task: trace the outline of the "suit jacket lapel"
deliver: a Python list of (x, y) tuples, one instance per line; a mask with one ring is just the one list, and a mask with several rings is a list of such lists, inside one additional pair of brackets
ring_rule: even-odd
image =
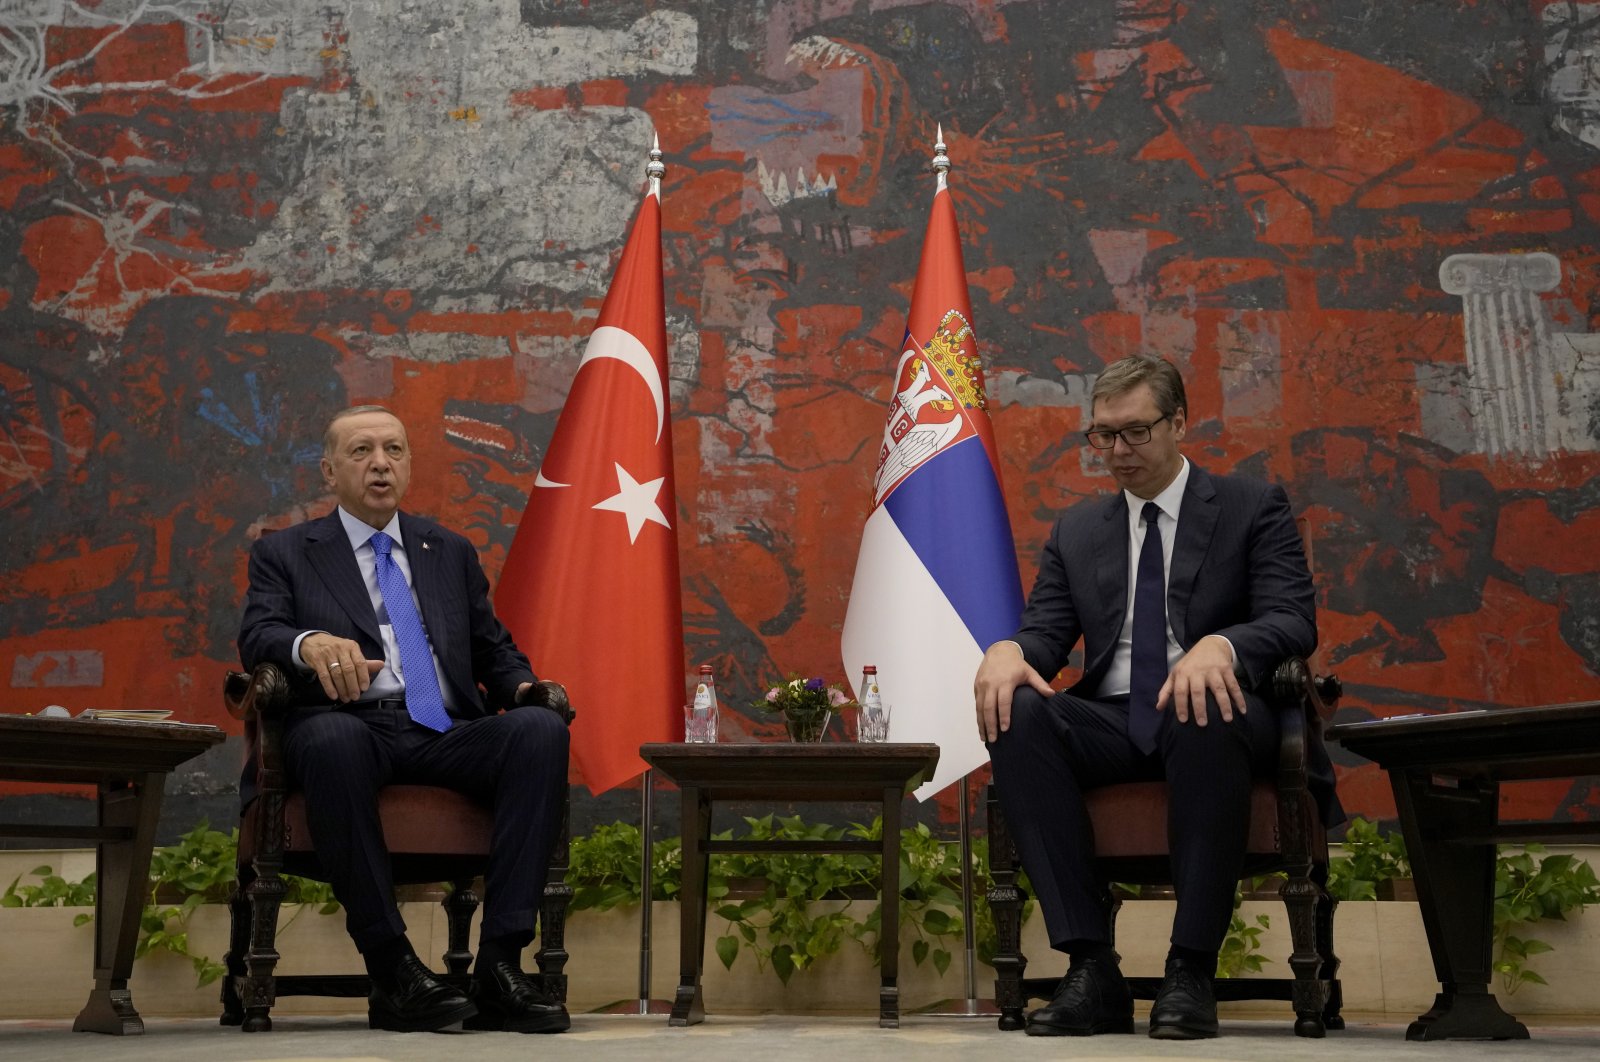
[(1128, 604), (1129, 575), (1128, 511), (1124, 493), (1120, 489), (1108, 501), (1096, 530), (1093, 547), (1100, 598), (1107, 610), (1104, 626), (1097, 628), (1111, 633), (1094, 660), (1084, 660), (1085, 674), (1092, 674), (1102, 663), (1101, 656), (1108, 661), (1116, 646), (1117, 636), (1123, 625)]
[(1191, 647), (1185, 625), (1187, 610), (1198, 574), (1209, 548), (1220, 514), (1215, 501), (1215, 489), (1208, 474), (1191, 463), (1190, 474), (1181, 505), (1168, 580), (1168, 617), (1178, 644), (1185, 649)]
[(440, 642), (444, 635), (443, 596), (440, 591), (437, 563), (441, 551), (437, 537), (432, 531), (419, 526), (402, 512), (401, 519), (402, 542), (411, 571), (413, 585), (434, 651), (443, 663), (443, 654)]
[(371, 600), (337, 510), (322, 519), (307, 537), (306, 554), (308, 562), (324, 583), (333, 599), (345, 610), (358, 630), (369, 638), (371, 643), (381, 649), (382, 642)]

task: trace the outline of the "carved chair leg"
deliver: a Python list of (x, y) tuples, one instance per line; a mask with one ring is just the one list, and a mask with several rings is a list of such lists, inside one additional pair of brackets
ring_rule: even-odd
[(473, 916), (480, 903), (480, 899), (473, 889), (474, 880), (470, 877), (454, 880), (452, 890), (441, 903), (447, 914), (447, 950), (442, 957), (446, 971), (449, 975), (464, 976), (470, 972), (473, 955), (470, 945), (471, 924)]
[(245, 1013), (237, 982), (246, 972), (245, 957), (250, 945), (250, 904), (246, 890), (254, 875), (247, 867), (240, 867), (238, 884), (229, 900), (230, 919), (229, 950), (224, 959), (225, 974), (221, 981), (220, 995), (222, 1010), (219, 1023), (224, 1026), (239, 1026), (244, 1023)]
[(1330, 898), (1326, 891), (1328, 868), (1325, 862), (1313, 866), (1312, 878), (1321, 892), (1316, 905), (1316, 934), (1317, 948), (1323, 960), (1318, 977), (1328, 984), (1328, 998), (1323, 1013), (1324, 1024), (1328, 1029), (1343, 1030), (1346, 1022), (1342, 1016), (1342, 983), (1337, 976), (1341, 963), (1334, 950), (1334, 918), (1339, 901)]
[[(539, 914), (539, 948), (534, 958), (546, 989), (556, 1001), (564, 1004), (567, 998), (568, 982), (564, 969), (569, 957), (564, 945), (565, 925), (569, 905), (573, 896), (573, 890), (566, 880), (570, 862), (570, 789), (563, 797), (561, 826), (552, 854)], [(649, 903), (650, 897), (644, 897), (642, 902)]]
[(279, 911), (285, 887), (276, 867), (257, 863), (257, 877), (245, 889), (249, 902), (249, 947), (244, 959), (245, 973), (235, 980), (244, 1013), (242, 1030), (246, 1032), (265, 1032), (271, 1029), (270, 1009), (275, 1002), (275, 967), (281, 956), (274, 945)]
[(564, 946), (565, 925), (568, 907), (573, 895), (573, 889), (563, 881), (551, 880), (546, 886), (540, 913), (540, 945), (535, 958), (541, 976), (546, 988), (557, 1002), (566, 1003), (568, 980), (564, 970), (569, 955)]
[(996, 1001), (1001, 1013), (997, 1026), (1004, 1031), (1020, 1030), (1025, 1026), (1024, 1011), (1026, 1000), (1022, 982), (1027, 961), (1021, 950), (1021, 921), (1025, 897), (1017, 881), (1017, 857), (1004, 818), (995, 787), (990, 784), (986, 800), (991, 869), (991, 884), (987, 896), (996, 925), (997, 943), (993, 964), (996, 974)]
[(1321, 979), (1324, 963), (1318, 947), (1317, 923), (1317, 903), (1327, 894), (1310, 877), (1311, 866), (1306, 865), (1290, 868), (1288, 879), (1281, 888), (1280, 894), (1286, 905), (1293, 947), (1289, 962), (1295, 976), (1292, 992), (1294, 1009), (1296, 1014), (1295, 1034), (1304, 1037), (1319, 1038), (1325, 1035), (1324, 1009), (1328, 1002), (1326, 983)]

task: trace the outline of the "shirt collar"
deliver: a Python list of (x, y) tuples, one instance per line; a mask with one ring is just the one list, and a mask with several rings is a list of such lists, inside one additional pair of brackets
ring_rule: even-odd
[(1142, 499), (1125, 489), (1124, 494), (1131, 514), (1137, 519), (1147, 501), (1153, 501), (1165, 515), (1176, 521), (1180, 510), (1183, 496), (1190, 473), (1191, 466), (1187, 458), (1180, 456), (1182, 463), (1180, 470), (1171, 483), (1152, 499)]
[[(370, 525), (352, 515), (341, 506), (336, 509), (353, 551), (367, 544), (375, 531)], [(403, 550), (398, 510), (382, 530)]]

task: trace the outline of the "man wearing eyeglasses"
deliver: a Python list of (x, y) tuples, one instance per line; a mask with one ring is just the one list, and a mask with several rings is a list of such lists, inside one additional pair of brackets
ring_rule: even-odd
[[(1043, 911), (1053, 948), (1070, 954), (1070, 967), (1050, 1003), (1029, 1015), (1026, 1031), (1035, 1036), (1133, 1032), (1132, 1001), (1111, 944), (1109, 916), (1093, 865), (1093, 832), (1080, 793), (1107, 783), (1164, 778), (1171, 789), (1169, 830), (1177, 905), (1165, 977), (1151, 1012), (1149, 1034), (1160, 1039), (1215, 1037), (1218, 1029), (1212, 981), (1245, 851), (1252, 775), (1271, 770), (1279, 743), (1272, 710), (1254, 693), (1286, 656), (1310, 654), (1316, 644), (1313, 584), (1286, 495), (1280, 487), (1248, 478), (1208, 474), (1181, 455), (1188, 413), (1183, 380), (1171, 362), (1143, 355), (1121, 359), (1101, 373), (1092, 392), (1092, 421), (1084, 434), (1122, 490), (1111, 496), (1078, 504), (1058, 519), (1043, 549), (1038, 575), (1015, 637), (989, 646), (974, 682), (978, 727), (989, 745), (1003, 810)], [(1084, 675), (1060, 694), (1049, 684), (1082, 637)], [(1326, 817), (1339, 821), (1324, 752), (1321, 793)]]

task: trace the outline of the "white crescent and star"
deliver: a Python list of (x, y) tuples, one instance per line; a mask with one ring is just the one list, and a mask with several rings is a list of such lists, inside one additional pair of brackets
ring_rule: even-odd
[(618, 484), (617, 493), (593, 505), (592, 509), (619, 512), (625, 516), (631, 544), (635, 542), (645, 522), (653, 522), (670, 529), (671, 525), (658, 504), (658, 498), (665, 476), (642, 483), (638, 481), (624, 469), (622, 464), (613, 462)]
[[(655, 442), (659, 443), (666, 419), (666, 400), (657, 364), (649, 350), (631, 332), (606, 324), (597, 328), (591, 335), (578, 369), (598, 359), (613, 359), (633, 369), (644, 383), (652, 399), (657, 419)], [(619, 492), (593, 505), (593, 509), (620, 512), (627, 518), (630, 542), (634, 542), (645, 522), (655, 522), (667, 528), (671, 526), (656, 500), (665, 477), (640, 483), (619, 464), (614, 462)], [(533, 485), (537, 488), (564, 488), (572, 485), (547, 478), (541, 468)]]
[(623, 329), (607, 325), (596, 328), (591, 335), (578, 369), (580, 374), (584, 366), (595, 360), (607, 358), (617, 360), (635, 370), (644, 382), (652, 397), (657, 417), (657, 429), (655, 441), (659, 443), (666, 418), (666, 407), (661, 376), (652, 354), (637, 337)]

